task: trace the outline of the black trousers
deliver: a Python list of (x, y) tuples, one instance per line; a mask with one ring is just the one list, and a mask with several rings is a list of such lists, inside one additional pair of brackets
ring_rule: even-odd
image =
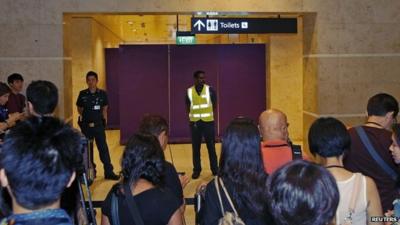
[[(104, 173), (107, 174), (111, 174), (113, 171), (113, 167), (111, 163), (108, 146), (106, 140), (105, 128), (103, 124), (101, 123), (96, 123), (94, 127), (89, 127), (89, 124), (84, 123), (81, 127), (82, 133), (90, 140), (95, 140), (99, 153), (100, 159), (103, 164), (104, 168)], [(94, 167), (96, 167), (93, 160), (93, 150), (92, 148), (90, 159), (93, 163)]]
[(192, 141), (192, 150), (193, 168), (193, 172), (198, 172), (202, 171), (201, 164), (200, 152), (202, 139), (204, 137), (206, 144), (209, 156), (210, 166), (211, 170), (215, 175), (218, 171), (218, 167), (217, 158), (215, 147), (215, 130), (214, 121), (210, 122), (205, 122), (201, 120), (195, 122), (190, 122), (190, 126)]

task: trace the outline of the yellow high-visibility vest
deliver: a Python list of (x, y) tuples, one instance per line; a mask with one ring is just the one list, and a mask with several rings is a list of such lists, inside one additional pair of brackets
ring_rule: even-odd
[(191, 122), (195, 122), (201, 120), (202, 120), (206, 122), (210, 122), (214, 120), (213, 113), (213, 107), (210, 94), (210, 88), (208, 85), (204, 85), (202, 91), (199, 96), (195, 88), (195, 86), (189, 87), (187, 91), (188, 99), (189, 97), (191, 103), (190, 108), (189, 118)]

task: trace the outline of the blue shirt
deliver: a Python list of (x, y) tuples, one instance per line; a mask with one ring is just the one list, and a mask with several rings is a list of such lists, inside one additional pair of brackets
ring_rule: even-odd
[(0, 105), (0, 122), (5, 122), (8, 118), (8, 109), (4, 106)]
[[(0, 106), (0, 122), (5, 122), (8, 118), (8, 110), (5, 106), (1, 105)], [(3, 132), (1, 133), (0, 134), (0, 140), (4, 139), (5, 133)]]
[(43, 210), (35, 211), (31, 213), (23, 214), (14, 214), (6, 218), (1, 221), (0, 225), (73, 225), (72, 221), (66, 212), (62, 209), (46, 209), (48, 210)]

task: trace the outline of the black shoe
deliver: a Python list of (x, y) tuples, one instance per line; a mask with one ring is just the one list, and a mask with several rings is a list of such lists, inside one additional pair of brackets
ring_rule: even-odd
[(192, 179), (198, 179), (200, 175), (200, 172), (193, 172), (192, 177)]
[(110, 180), (119, 180), (120, 177), (114, 173), (113, 172), (109, 174), (105, 174), (105, 179)]

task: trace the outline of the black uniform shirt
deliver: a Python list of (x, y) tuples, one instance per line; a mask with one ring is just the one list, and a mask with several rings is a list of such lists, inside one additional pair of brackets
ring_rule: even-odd
[(87, 122), (93, 122), (97, 123), (102, 121), (103, 119), (103, 107), (108, 105), (108, 100), (106, 92), (100, 89), (97, 89), (95, 93), (91, 93), (89, 89), (85, 89), (85, 90), (80, 91), (76, 104), (78, 107), (82, 107), (83, 108), (82, 117), (82, 121)]

